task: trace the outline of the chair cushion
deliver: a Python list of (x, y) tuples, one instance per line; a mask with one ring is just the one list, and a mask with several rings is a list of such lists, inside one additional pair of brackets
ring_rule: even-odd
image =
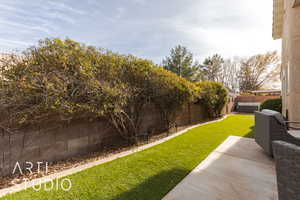
[(262, 113), (272, 116), (276, 117), (275, 118), (279, 123), (283, 125), (285, 124), (285, 120), (282, 114), (276, 111), (265, 109), (261, 111), (263, 112)]
[(295, 138), (300, 140), (300, 130), (290, 130), (286, 131), (292, 136), (295, 137)]

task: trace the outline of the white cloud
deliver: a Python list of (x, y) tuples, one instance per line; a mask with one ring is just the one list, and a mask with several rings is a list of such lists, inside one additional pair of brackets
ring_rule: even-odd
[(2, 28), (6, 28), (10, 26), (12, 26), (16, 28), (22, 29), (26, 29), (35, 31), (39, 31), (47, 33), (49, 33), (49, 29), (46, 28), (41, 26), (36, 25), (32, 26), (33, 25), (28, 25), (20, 23), (15, 22), (10, 20), (0, 19), (0, 28), (2, 25)]
[(74, 7), (61, 2), (54, 1), (50, 1), (47, 6), (48, 6), (52, 9), (54, 9), (64, 13), (69, 12), (74, 13), (72, 14), (77, 14), (82, 15), (86, 14), (86, 12), (80, 9), (77, 9)]
[(178, 44), (185, 45), (201, 60), (214, 53), (219, 53), (226, 57), (241, 56), (247, 56), (271, 50), (281, 50), (280, 41), (273, 41), (271, 36), (272, 26), (272, 1), (250, 0), (219, 0), (215, 1), (199, 0), (154, 0), (150, 1), (142, 0), (131, 0), (123, 1), (117, 0), (105, 1), (89, 0), (85, 1), (75, 0), (34, 0), (28, 1), (10, 0), (0, 4), (0, 9), (4, 12), (0, 12), (0, 29), (5, 30), (0, 33), (0, 37), (5, 40), (14, 40), (36, 42), (37, 38), (52, 37), (67, 37), (94, 45), (99, 46), (123, 53), (130, 53), (151, 59), (158, 63), (169, 54), (169, 49)]
[(46, 17), (52, 19), (57, 19), (63, 22), (69, 23), (72, 24), (76, 24), (76, 22), (77, 22), (75, 18), (72, 17), (67, 14), (61, 12), (55, 11), (50, 11), (52, 12), (48, 12), (43, 15)]
[(173, 18), (169, 19), (169, 23), (174, 27), (175, 32), (181, 33), (183, 43), (187, 43), (197, 56), (202, 59), (212, 54), (219, 53), (226, 57), (243, 56), (247, 56), (273, 50), (280, 50), (280, 41), (273, 41), (271, 33), (272, 29), (272, 1), (250, 0), (252, 1), (229, 0), (224, 1), (199, 1), (189, 8), (184, 12), (179, 14)]
[(0, 44), (6, 46), (15, 48), (19, 46), (28, 46), (32, 44), (27, 42), (16, 40), (0, 39)]
[(132, 2), (137, 4), (144, 5), (145, 5), (147, 1), (145, 0), (131, 0)]

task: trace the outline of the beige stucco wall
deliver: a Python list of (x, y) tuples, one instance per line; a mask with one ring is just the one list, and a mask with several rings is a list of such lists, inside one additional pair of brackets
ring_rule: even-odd
[(285, 0), (284, 7), (285, 11), (284, 16), (284, 20), (282, 42), (283, 47), (282, 56), (282, 70), (281, 74), (282, 84), (283, 108), (283, 112), (284, 114), (288, 113), (289, 120), (300, 121), (300, 6), (293, 8), (293, 0)]

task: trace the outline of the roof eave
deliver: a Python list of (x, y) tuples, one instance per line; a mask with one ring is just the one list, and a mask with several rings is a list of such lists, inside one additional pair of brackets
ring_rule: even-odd
[(294, 0), (293, 7), (294, 8), (300, 6), (300, 0)]
[[(274, 40), (283, 38), (282, 37), (283, 25), (284, 5), (284, 1), (282, 0), (273, 0), (273, 31), (272, 35)], [(300, 0), (296, 0), (299, 1), (300, 1)]]

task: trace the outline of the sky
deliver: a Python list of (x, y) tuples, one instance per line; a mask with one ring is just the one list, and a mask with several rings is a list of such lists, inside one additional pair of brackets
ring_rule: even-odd
[(140, 0), (10, 0), (0, 0), (0, 52), (9, 53), (16, 50), (22, 50), (36, 44), (38, 40), (48, 37), (68, 38), (91, 45), (115, 51), (124, 54), (131, 54), (148, 59), (160, 64), (162, 59), (169, 55), (170, 49), (179, 44), (187, 47), (201, 63), (205, 57), (218, 53), (227, 58), (238, 56), (239, 57), (249, 56), (270, 51), (281, 49), (281, 40), (272, 40), (272, 0)]

